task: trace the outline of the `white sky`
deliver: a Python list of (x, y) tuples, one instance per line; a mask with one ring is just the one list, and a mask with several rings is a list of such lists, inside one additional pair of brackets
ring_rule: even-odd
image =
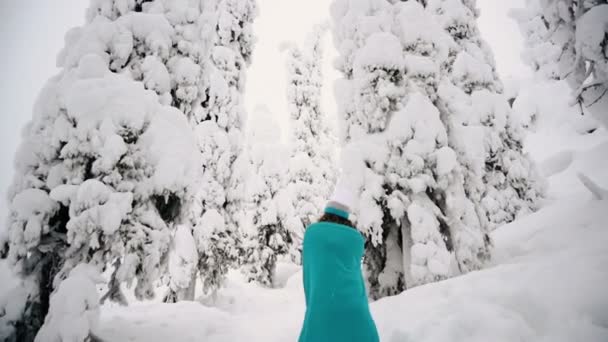
[[(55, 65), (56, 56), (63, 45), (63, 36), (68, 29), (84, 23), (84, 11), (89, 2), (82, 0), (0, 0), (0, 105), (0, 186), (0, 226), (6, 211), (5, 193), (13, 174), (13, 156), (19, 142), (20, 131), (31, 117), (31, 110), (36, 97), (44, 82), (57, 72)], [(250, 114), (258, 104), (266, 105), (284, 128), (288, 122), (285, 96), (285, 55), (278, 50), (282, 42), (291, 40), (301, 45), (314, 24), (329, 20), (329, 0), (259, 0), (260, 14), (254, 25), (258, 41), (254, 51), (253, 62), (248, 74), (246, 104)], [(530, 73), (519, 58), (522, 48), (522, 41), (515, 23), (508, 18), (507, 13), (510, 8), (523, 7), (524, 0), (477, 0), (482, 13), (479, 23), (483, 35), (493, 48), (499, 73), (505, 78), (518, 78)], [(324, 70), (326, 79), (323, 94), (323, 107), (332, 117), (335, 110), (332, 81), (338, 76), (330, 65), (335, 54), (329, 34), (325, 39), (326, 55)]]

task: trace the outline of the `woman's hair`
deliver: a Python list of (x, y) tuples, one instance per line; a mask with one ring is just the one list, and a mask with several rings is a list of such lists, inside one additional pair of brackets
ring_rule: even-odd
[(334, 214), (328, 213), (324, 213), (318, 221), (321, 222), (327, 222), (339, 224), (347, 226), (352, 228), (355, 229), (355, 228), (351, 221), (340, 216)]

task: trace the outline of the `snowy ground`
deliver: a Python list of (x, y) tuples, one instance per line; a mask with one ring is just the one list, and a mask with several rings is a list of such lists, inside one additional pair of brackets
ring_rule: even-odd
[[(576, 176), (580, 171), (608, 189), (608, 144), (604, 130), (585, 138), (575, 149), (565, 141), (571, 149), (552, 152), (545, 156), (537, 155), (544, 172), (549, 175), (550, 197), (541, 211), (496, 230), (493, 235), (496, 247), (493, 267), (453, 279), (412, 289), (400, 295), (375, 302), (371, 306), (382, 340), (387, 342), (476, 341), (608, 341), (608, 292), (605, 287), (608, 282), (608, 201), (594, 200)], [(284, 267), (280, 270), (287, 285), (278, 289), (265, 289), (246, 283), (235, 273), (229, 277), (228, 286), (219, 293), (214, 308), (196, 302), (173, 304), (137, 304), (127, 308), (113, 307), (104, 309), (98, 334), (106, 341), (296, 341), (304, 311), (300, 271)]]

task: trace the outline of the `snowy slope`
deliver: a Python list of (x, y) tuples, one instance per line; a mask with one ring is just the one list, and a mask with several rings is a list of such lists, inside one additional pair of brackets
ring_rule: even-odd
[(372, 306), (384, 341), (593, 341), (608, 341), (608, 294), (604, 287), (608, 279), (608, 230), (606, 226), (608, 202), (586, 200), (575, 203), (564, 201), (547, 207), (539, 212), (500, 229), (494, 233), (497, 250), (496, 266), (458, 278), (414, 289), (394, 298), (382, 300)]

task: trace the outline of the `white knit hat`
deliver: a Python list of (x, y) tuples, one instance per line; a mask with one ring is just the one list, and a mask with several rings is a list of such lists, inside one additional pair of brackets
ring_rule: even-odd
[(347, 177), (340, 177), (337, 182), (332, 195), (326, 207), (325, 211), (342, 216), (347, 219), (351, 211), (355, 208), (356, 204), (357, 197), (356, 190), (350, 182), (349, 182)]
[(330, 203), (333, 202), (337, 203), (341, 205), (348, 211), (354, 209), (356, 202), (356, 195), (355, 190), (352, 186), (344, 177), (340, 177), (337, 182), (332, 195), (330, 198)]
[(363, 171), (365, 168), (364, 160), (362, 159), (361, 148), (360, 144), (352, 142), (343, 147), (340, 157), (340, 172), (333, 193), (327, 206), (328, 208), (332, 207), (341, 210), (347, 214), (356, 209), (358, 204), (359, 194), (359, 190), (363, 185)]

